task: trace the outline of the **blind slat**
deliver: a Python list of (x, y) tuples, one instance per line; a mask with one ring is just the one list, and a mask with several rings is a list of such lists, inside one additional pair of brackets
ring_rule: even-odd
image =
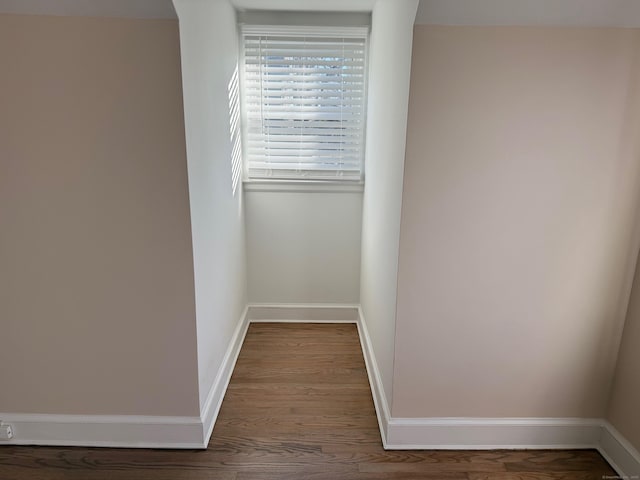
[(260, 161), (257, 161), (253, 168), (266, 169), (274, 169), (278, 168), (291, 170), (292, 169), (304, 170), (313, 171), (311, 170), (320, 171), (339, 171), (343, 169), (347, 171), (359, 171), (359, 164), (353, 163), (344, 167), (342, 165), (328, 164), (315, 164), (311, 166), (302, 164), (301, 162), (286, 162), (279, 158)]

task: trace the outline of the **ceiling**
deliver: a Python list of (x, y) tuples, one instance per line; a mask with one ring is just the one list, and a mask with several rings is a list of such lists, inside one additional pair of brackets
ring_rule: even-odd
[[(421, 24), (458, 25), (509, 25), (598, 26), (640, 27), (640, 0), (421, 0), (416, 22)], [(54, 15), (147, 18), (177, 18), (171, 0), (0, 0), (0, 13), (35, 14)], [(233, 0), (238, 4), (246, 3), (258, 6), (263, 0)], [(288, 3), (299, 7), (303, 5), (304, 0)], [(362, 6), (371, 2), (362, 1)]]
[(640, 0), (422, 0), (418, 12), (416, 23), (425, 24), (456, 25), (521, 25), (544, 26), (599, 26), (640, 27)]
[(176, 14), (171, 0), (0, 0), (0, 13), (31, 14), (71, 16), (93, 16), (139, 18), (176, 18)]

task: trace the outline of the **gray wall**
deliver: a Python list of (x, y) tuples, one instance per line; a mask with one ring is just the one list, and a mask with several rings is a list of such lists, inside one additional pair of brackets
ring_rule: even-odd
[(176, 21), (137, 20), (0, 15), (0, 272), (0, 412), (70, 414), (193, 415), (199, 414), (193, 269), (181, 87), (178, 25)]

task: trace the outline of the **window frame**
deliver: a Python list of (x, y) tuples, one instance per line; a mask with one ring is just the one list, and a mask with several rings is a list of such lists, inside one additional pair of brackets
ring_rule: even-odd
[[(254, 191), (338, 191), (351, 192), (364, 190), (365, 174), (366, 144), (368, 96), (370, 35), (370, 24), (366, 25), (361, 24), (345, 26), (289, 24), (251, 23), (239, 22), (238, 27), (239, 50), (238, 61), (238, 67), (240, 87), (242, 162), (242, 180), (245, 190)], [(364, 39), (364, 65), (362, 119), (360, 173), (359, 178), (341, 178), (337, 176), (332, 179), (295, 176), (289, 178), (275, 177), (253, 177), (249, 176), (248, 148), (247, 144), (248, 134), (248, 128), (247, 109), (245, 99), (246, 85), (244, 28), (256, 29), (265, 34), (299, 36), (310, 35), (339, 38), (355, 37)]]

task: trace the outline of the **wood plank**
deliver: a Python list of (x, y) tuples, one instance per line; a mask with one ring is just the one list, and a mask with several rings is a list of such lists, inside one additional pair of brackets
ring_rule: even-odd
[(518, 472), (488, 473), (469, 473), (469, 480), (601, 480), (604, 478), (620, 478), (609, 470), (605, 471), (600, 471), (593, 472), (586, 471), (578, 472)]

